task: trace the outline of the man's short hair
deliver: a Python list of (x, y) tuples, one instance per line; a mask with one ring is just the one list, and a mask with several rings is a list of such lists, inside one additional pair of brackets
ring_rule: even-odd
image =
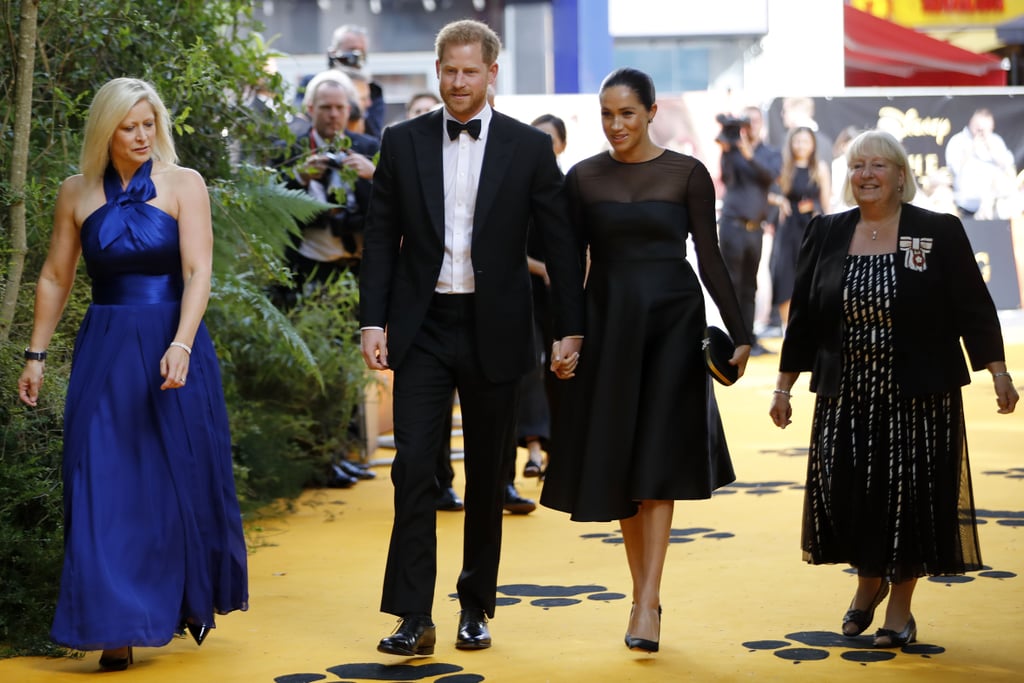
[(496, 63), (501, 47), (500, 39), (494, 31), (484, 23), (473, 20), (461, 20), (450, 23), (441, 29), (436, 38), (435, 45), (437, 58), (442, 60), (445, 49), (450, 45), (470, 45), (479, 43), (481, 47), (483, 60), (487, 66)]
[(302, 104), (304, 109), (308, 110), (315, 106), (317, 90), (325, 83), (330, 83), (344, 90), (349, 101), (358, 101), (358, 94), (350, 78), (339, 70), (331, 69), (319, 73), (310, 80), (305, 89)]

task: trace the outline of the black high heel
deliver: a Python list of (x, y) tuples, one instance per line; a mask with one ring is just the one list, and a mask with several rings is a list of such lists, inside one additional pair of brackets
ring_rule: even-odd
[[(904, 628), (899, 633), (888, 629), (878, 629), (874, 637), (874, 647), (887, 648), (902, 647), (917, 640), (917, 629), (915, 620), (912, 614)], [(888, 638), (888, 643), (882, 643), (879, 642), (879, 638)]]
[(543, 477), (543, 464), (542, 460), (535, 460), (531, 455), (524, 466), (523, 472), (523, 476), (527, 478)]
[(199, 647), (203, 642), (209, 634), (212, 628), (204, 625), (187, 622), (186, 625), (187, 629)]
[(99, 660), (99, 665), (102, 670), (107, 671), (123, 671), (127, 669), (129, 665), (133, 663), (133, 650), (132, 646), (128, 646), (127, 657), (112, 657), (102, 654)]
[[(878, 590), (873, 598), (869, 608), (865, 610), (854, 609), (852, 601), (850, 607), (844, 616), (841, 630), (844, 636), (849, 637), (853, 637), (858, 636), (868, 628), (873, 620), (876, 609), (888, 594), (890, 586), (889, 580), (883, 578)], [(849, 632), (846, 631), (846, 624), (852, 623), (857, 627), (857, 631)]]
[[(659, 642), (633, 637), (627, 632), (624, 638), (625, 646), (631, 650), (637, 650), (651, 653), (658, 652), (659, 648)], [(663, 608), (659, 605), (657, 609), (660, 624)], [(631, 606), (630, 619), (632, 619), (633, 612), (635, 609), (635, 604)]]

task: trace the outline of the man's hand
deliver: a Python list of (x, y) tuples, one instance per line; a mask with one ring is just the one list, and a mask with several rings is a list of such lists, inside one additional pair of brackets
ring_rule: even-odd
[(360, 178), (368, 180), (372, 179), (375, 171), (375, 167), (372, 161), (368, 158), (360, 154), (349, 151), (341, 164), (345, 167), (355, 170)]
[(379, 329), (365, 329), (361, 331), (361, 349), (364, 360), (368, 368), (375, 370), (388, 370), (387, 355), (386, 335), (384, 331)]

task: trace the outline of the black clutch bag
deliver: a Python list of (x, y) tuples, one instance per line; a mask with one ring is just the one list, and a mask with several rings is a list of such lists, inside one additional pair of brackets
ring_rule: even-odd
[(738, 366), (730, 365), (729, 361), (735, 352), (735, 346), (729, 335), (720, 328), (713, 326), (707, 326), (702, 346), (705, 361), (710, 375), (716, 381), (725, 386), (731, 386), (738, 378)]

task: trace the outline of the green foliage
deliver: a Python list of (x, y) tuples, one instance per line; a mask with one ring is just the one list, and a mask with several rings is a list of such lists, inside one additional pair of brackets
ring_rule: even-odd
[[(355, 330), (356, 289), (352, 280), (342, 280), (304, 299), (286, 313), (274, 307), (268, 294), (289, 286), (290, 280), (281, 258), (296, 234), (296, 223), (325, 208), (302, 193), (285, 190), (264, 167), (291, 141), (283, 115), (287, 110), (282, 79), (262, 69), (272, 54), (262, 40), (248, 0), (63, 0), (40, 3), (34, 84), (28, 184), (21, 198), (12, 196), (7, 180), (12, 148), (13, 78), (0, 78), (0, 287), (8, 286), (6, 268), (11, 250), (8, 209), (14, 200), (25, 200), (29, 251), (9, 343), (0, 348), (0, 654), (52, 652), (48, 637), (62, 558), (62, 503), (59, 470), (65, 393), (73, 341), (91, 296), (83, 266), (49, 350), (46, 381), (40, 407), (29, 410), (14, 397), (22, 350), (31, 331), (35, 280), (46, 256), (56, 195), (61, 181), (77, 171), (82, 129), (91, 97), (104, 82), (120, 75), (152, 81), (171, 112), (180, 164), (200, 171), (210, 187), (215, 232), (214, 287), (206, 319), (220, 355), (233, 437), (236, 481), (247, 510), (294, 494), (323, 475), (325, 462), (355, 448), (346, 427), (366, 381)], [(0, 3), (0, 74), (15, 74), (17, 28), (22, 0)], [(271, 97), (271, 109), (259, 112), (245, 105), (256, 87)]]
[(47, 632), (53, 615), (61, 567), (63, 532), (60, 469), (64, 388), (61, 378), (66, 378), (68, 357), (58, 345), (52, 349), (48, 366), (57, 369), (46, 377), (46, 391), (35, 410), (27, 410), (17, 397), (15, 389), (23, 365), (18, 360), (21, 349), (15, 349), (13, 344), (0, 344), (0, 440), (0, 587), (0, 655), (27, 653), (54, 653), (58, 650), (49, 641)]
[(284, 314), (272, 307), (253, 310), (230, 284), (220, 283), (218, 305), (210, 309), (207, 317), (221, 361), (231, 422), (236, 465), (244, 469), (244, 476), (237, 480), (243, 503), (264, 503), (269, 496), (293, 496), (305, 485), (322, 483), (328, 463), (356, 449), (356, 437), (347, 429), (367, 381), (358, 341), (358, 325), (355, 314), (358, 292), (355, 280), (347, 275), (300, 298), (298, 304)]

